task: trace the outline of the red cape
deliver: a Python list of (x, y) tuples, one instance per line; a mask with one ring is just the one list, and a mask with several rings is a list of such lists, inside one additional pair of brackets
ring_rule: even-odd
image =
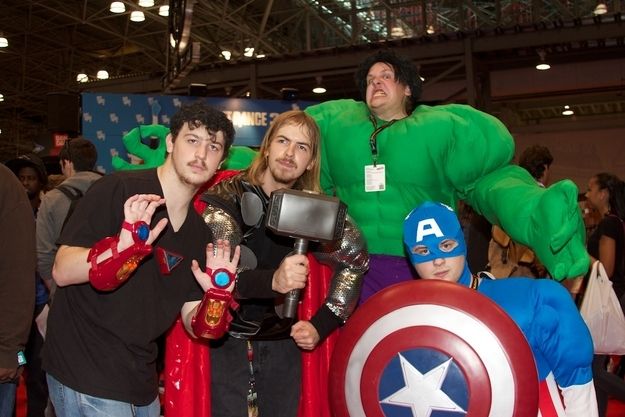
[[(163, 374), (164, 382), (164, 414), (168, 417), (211, 417), (210, 386), (211, 381), (209, 348), (207, 343), (189, 337), (179, 318), (167, 333), (165, 347), (165, 361)], [(328, 374), (331, 356), (339, 331), (335, 331), (312, 351), (302, 351), (302, 389), (298, 413), (298, 417), (330, 417), (328, 386)], [(303, 320), (309, 320), (324, 302), (329, 290), (333, 271), (327, 266), (318, 263), (314, 257), (309, 255), (310, 274), (308, 284), (303, 292), (297, 316)], [(199, 195), (208, 188), (222, 180), (234, 175), (239, 171), (219, 171), (210, 183), (200, 189), (194, 201), (194, 207), (200, 214), (207, 205), (199, 200)]]

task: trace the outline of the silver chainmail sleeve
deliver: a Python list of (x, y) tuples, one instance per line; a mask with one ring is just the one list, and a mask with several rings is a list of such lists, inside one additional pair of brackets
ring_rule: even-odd
[(240, 226), (234, 217), (226, 210), (218, 205), (209, 202), (202, 214), (203, 219), (212, 232), (214, 243), (219, 239), (228, 240), (231, 244), (232, 248), (237, 245), (242, 241), (242, 234)]
[[(214, 243), (219, 239), (228, 240), (232, 247), (239, 245), (243, 239), (243, 233), (241, 227), (242, 221), (236, 200), (237, 193), (236, 184), (228, 180), (224, 180), (208, 190), (201, 196), (201, 200), (207, 204), (201, 215), (207, 225), (212, 232)], [(241, 256), (238, 268), (239, 272), (245, 269), (254, 269), (256, 262), (254, 254), (246, 246), (241, 245)]]
[(344, 321), (348, 319), (356, 307), (360, 294), (363, 276), (369, 268), (369, 258), (365, 239), (355, 222), (348, 216), (346, 220), (342, 238), (330, 244), (321, 245), (320, 251), (313, 253), (318, 261), (332, 267), (334, 271), (329, 292), (325, 301), (325, 305), (338, 317)]

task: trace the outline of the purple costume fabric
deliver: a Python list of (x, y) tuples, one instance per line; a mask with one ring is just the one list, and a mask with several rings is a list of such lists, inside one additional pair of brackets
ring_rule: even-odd
[(418, 276), (406, 258), (402, 257), (388, 255), (370, 254), (369, 268), (368, 272), (364, 276), (362, 289), (360, 297), (359, 304), (363, 303), (371, 296), (383, 289), (394, 284), (418, 278)]

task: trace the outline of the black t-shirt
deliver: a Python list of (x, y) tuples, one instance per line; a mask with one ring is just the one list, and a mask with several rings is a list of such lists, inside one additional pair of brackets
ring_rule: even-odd
[[(77, 391), (90, 395), (145, 406), (157, 397), (157, 375), (155, 365), (158, 350), (156, 340), (172, 325), (185, 301), (200, 300), (203, 294), (191, 271), (191, 259), (197, 259), (201, 266), (205, 264), (205, 246), (211, 239), (211, 232), (190, 203), (186, 220), (176, 233), (169, 224), (152, 246), (184, 257), (168, 276), (161, 273), (153, 251), (123, 285), (111, 292), (98, 292), (88, 283), (58, 288), (49, 316), (47, 336), (43, 356), (45, 370), (62, 383)], [(123, 219), (123, 203), (135, 193), (164, 195), (155, 170), (116, 172), (97, 181), (81, 200), (59, 239), (60, 244), (89, 248), (102, 239), (119, 233)], [(151, 227), (168, 214), (163, 204), (154, 214)]]
[(613, 284), (614, 291), (619, 299), (625, 292), (625, 267), (624, 263), (625, 251), (625, 233), (622, 222), (617, 216), (611, 215), (605, 215), (593, 233), (589, 236), (587, 246), (589, 254), (599, 260), (599, 243), (601, 236), (605, 235), (615, 240), (615, 258), (614, 273), (610, 278)]

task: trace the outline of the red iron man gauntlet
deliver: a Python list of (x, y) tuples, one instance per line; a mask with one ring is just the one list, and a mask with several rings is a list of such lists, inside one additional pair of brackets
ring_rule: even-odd
[[(125, 221), (121, 227), (132, 232), (134, 244), (120, 253), (117, 249), (119, 241), (119, 236), (109, 237), (102, 239), (93, 246), (89, 252), (87, 260), (91, 263), (91, 267), (89, 271), (89, 280), (94, 288), (101, 291), (111, 291), (123, 284), (136, 269), (143, 258), (152, 252), (152, 246), (145, 243), (149, 237), (150, 229), (146, 222), (140, 221), (131, 224)], [(112, 251), (112, 256), (100, 262), (97, 261), (98, 257), (109, 249)]]
[(235, 275), (224, 269), (213, 270), (206, 267), (206, 272), (210, 277), (214, 287), (206, 291), (191, 322), (192, 330), (196, 337), (208, 339), (217, 339), (223, 336), (228, 329), (229, 325), (232, 320), (232, 316), (229, 310), (237, 307), (237, 303), (233, 300), (231, 292), (226, 290), (235, 279)]

